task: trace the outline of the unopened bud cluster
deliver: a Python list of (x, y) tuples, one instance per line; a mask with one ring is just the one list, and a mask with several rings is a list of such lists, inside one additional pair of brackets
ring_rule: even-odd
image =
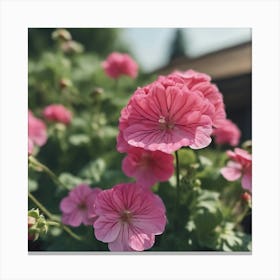
[(32, 240), (34, 241), (40, 238), (38, 237), (47, 233), (48, 227), (47, 222), (44, 216), (39, 213), (39, 209), (32, 209), (28, 211), (28, 240)]

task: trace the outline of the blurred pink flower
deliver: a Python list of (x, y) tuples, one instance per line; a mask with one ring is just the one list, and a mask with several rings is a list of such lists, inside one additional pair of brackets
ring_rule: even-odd
[(211, 77), (203, 73), (197, 72), (193, 70), (189, 70), (184, 72), (176, 71), (166, 77), (159, 77), (159, 80), (165, 80), (165, 83), (169, 83), (171, 85), (172, 83), (179, 84), (183, 84), (187, 86), (190, 91), (195, 92), (199, 92), (211, 103), (212, 107), (212, 113), (210, 113), (213, 124), (214, 127), (218, 127), (221, 125), (219, 121), (223, 121), (226, 117), (225, 106), (224, 107), (223, 97), (216, 85), (211, 83)]
[(34, 144), (33, 146), (33, 142), (29, 137), (28, 139), (28, 156), (32, 154), (33, 152)]
[(122, 170), (127, 176), (136, 178), (136, 183), (144, 187), (148, 188), (152, 186), (157, 182), (167, 181), (174, 173), (173, 156), (169, 154), (164, 153), (160, 151), (148, 151), (141, 148), (130, 148), (127, 155), (123, 160), (122, 165)]
[(198, 149), (203, 148), (209, 145), (211, 141), (212, 125), (212, 121), (209, 115), (212, 111), (211, 110), (209, 101), (199, 92), (193, 92), (183, 85), (177, 85), (167, 86), (162, 82), (157, 81), (143, 88), (138, 88), (129, 101), (128, 105), (122, 110), (119, 122), (119, 127), (120, 133), (118, 137), (117, 149), (122, 152), (129, 148), (125, 145), (124, 141), (130, 145), (136, 147), (140, 147), (152, 151), (158, 150), (167, 153), (171, 153), (179, 149), (183, 146), (189, 146), (194, 149)]
[(62, 105), (58, 104), (53, 104), (48, 106), (44, 109), (43, 114), (44, 116), (47, 120), (52, 121), (58, 122), (66, 124), (66, 125), (70, 123), (72, 119), (72, 115), (71, 112)]
[(115, 186), (111, 189), (100, 192), (95, 200), (96, 213), (98, 217), (94, 224), (94, 232), (97, 239), (104, 242), (108, 242), (109, 249), (112, 251), (142, 251), (151, 248), (153, 245), (155, 240), (155, 236), (163, 233), (166, 223), (165, 208), (163, 203), (159, 197), (151, 192), (134, 183), (129, 183), (125, 184), (120, 184)]
[(138, 66), (136, 62), (127, 54), (123, 54), (115, 52), (112, 52), (102, 64), (102, 66), (108, 76), (114, 79), (118, 78), (122, 75), (126, 75), (131, 77), (132, 78), (136, 78), (138, 74)]
[(36, 145), (40, 147), (42, 146), (46, 143), (47, 139), (47, 130), (46, 126), (43, 121), (33, 115), (33, 114), (29, 109), (28, 114), (28, 153), (29, 155), (32, 154), (34, 145)]
[(219, 127), (214, 129), (213, 132), (214, 137), (215, 135), (215, 142), (218, 144), (228, 144), (232, 146), (238, 146), (241, 134), (241, 133), (239, 129), (236, 124), (234, 124), (231, 120), (227, 119), (226, 120), (220, 121), (220, 125)]
[(102, 190), (98, 188), (93, 188), (93, 189), (89, 186), (85, 184), (80, 184), (70, 191), (67, 197), (63, 198), (60, 203), (60, 208), (62, 212), (62, 223), (73, 227), (77, 227), (82, 223), (85, 225), (92, 225), (96, 217), (94, 208), (94, 204), (97, 194)]
[(228, 155), (231, 160), (227, 163), (227, 166), (221, 169), (221, 173), (225, 179), (229, 181), (233, 181), (237, 180), (241, 177), (241, 184), (244, 189), (251, 191), (252, 189), (252, 156), (245, 150), (239, 148), (235, 148), (234, 152), (230, 151), (226, 151)]

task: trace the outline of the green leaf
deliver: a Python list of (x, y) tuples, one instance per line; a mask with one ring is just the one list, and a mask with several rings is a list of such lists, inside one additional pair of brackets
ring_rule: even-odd
[(104, 173), (106, 168), (106, 164), (104, 160), (105, 159), (99, 158), (94, 161), (89, 162), (89, 164), (88, 164), (80, 171), (79, 176), (83, 177), (81, 178), (86, 178), (91, 180), (95, 182), (95, 183), (100, 181), (101, 177)]
[(100, 138), (114, 138), (116, 137), (118, 133), (118, 129), (114, 127), (110, 126), (105, 126), (98, 129), (97, 133)]
[(84, 144), (88, 144), (90, 141), (90, 137), (88, 135), (84, 134), (74, 134), (69, 137), (69, 141), (72, 145), (77, 146), (83, 145)]
[(227, 223), (226, 225), (219, 236), (217, 242), (217, 250), (228, 251), (251, 251), (251, 236), (242, 232), (236, 231), (233, 230), (233, 224), (231, 223)]
[(204, 156), (200, 155), (199, 158), (200, 163), (203, 167), (212, 166), (213, 164), (212, 160), (211, 160), (208, 158)]
[(201, 190), (199, 195), (195, 201), (193, 201), (193, 206), (191, 209), (191, 221), (188, 222), (187, 227), (188, 231), (194, 231), (198, 240), (198, 242), (201, 246), (213, 249), (216, 247), (217, 239), (217, 234), (215, 229), (222, 224), (223, 220), (223, 216), (221, 211), (221, 207), (219, 197), (219, 193), (212, 191), (205, 190)]
[(85, 183), (90, 184), (90, 180), (87, 180), (87, 181), (78, 177), (76, 177), (73, 175), (69, 173), (61, 173), (59, 177), (59, 180), (70, 190), (72, 189), (76, 186), (82, 183)]

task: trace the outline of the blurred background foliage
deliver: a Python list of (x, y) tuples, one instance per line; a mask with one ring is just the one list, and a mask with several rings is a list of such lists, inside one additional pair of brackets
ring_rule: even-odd
[[(118, 133), (118, 120), (121, 110), (137, 87), (146, 85), (156, 79), (156, 74), (147, 75), (141, 72), (135, 81), (123, 76), (117, 82), (106, 76), (101, 66), (101, 62), (112, 51), (130, 51), (118, 37), (122, 29), (68, 29), (78, 46), (67, 52), (63, 50), (59, 41), (51, 39), (54, 29), (29, 29), (28, 106), (37, 118), (43, 119), (42, 111), (48, 105), (54, 103), (62, 104), (73, 113), (72, 123), (68, 125), (46, 122), (48, 130), (48, 142), (35, 152), (35, 157), (54, 172), (66, 187), (56, 186), (46, 173), (29, 168), (28, 189), (43, 205), (60, 218), (59, 202), (73, 187), (80, 183), (88, 183), (91, 187), (110, 188), (118, 183), (134, 181), (124, 175), (121, 168), (121, 162), (125, 155), (116, 151), (116, 137)], [(227, 182), (219, 173), (220, 168), (224, 166), (227, 160), (225, 151), (231, 147), (218, 147), (213, 143), (208, 148), (197, 151), (183, 148), (179, 151), (181, 178), (181, 199), (179, 207), (179, 215), (175, 216), (174, 203), (176, 194), (175, 175), (168, 181), (154, 186), (153, 191), (160, 195), (166, 206), (168, 221), (165, 233), (156, 237), (156, 242), (150, 251), (251, 251), (251, 216), (248, 204), (241, 199), (243, 191), (239, 182)], [(42, 236), (36, 241), (29, 241), (29, 251), (107, 251), (107, 245), (95, 239), (92, 226), (82, 226), (71, 229), (77, 234), (84, 237), (85, 241), (81, 242), (74, 239), (59, 227), (51, 226), (46, 235)], [(30, 200), (29, 209), (36, 207)]]

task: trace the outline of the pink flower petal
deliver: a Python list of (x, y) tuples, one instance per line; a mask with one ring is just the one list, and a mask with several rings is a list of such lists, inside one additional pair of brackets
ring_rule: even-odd
[(251, 193), (252, 189), (252, 175), (251, 171), (247, 172), (243, 175), (241, 182), (242, 187), (245, 189), (250, 191)]
[(80, 212), (81, 211), (74, 211), (70, 213), (62, 216), (62, 223), (66, 224), (67, 225), (71, 225), (69, 226), (75, 227), (79, 226), (82, 222), (83, 216)]
[(155, 241), (155, 237), (153, 234), (149, 234), (138, 232), (135, 228), (131, 230), (130, 229), (129, 244), (129, 245), (133, 250), (138, 251), (142, 251), (148, 249), (152, 247)]
[(105, 242), (113, 242), (118, 236), (121, 229), (121, 225), (120, 223), (114, 216), (110, 217), (106, 216), (108, 217), (98, 217), (98, 218), (94, 223), (95, 235), (98, 240)]
[(39, 146), (40, 147), (44, 145), (46, 143), (47, 139), (47, 130), (46, 126), (43, 121), (38, 118), (37, 119), (29, 109), (28, 116), (28, 137), (32, 142), (34, 144)]
[(65, 199), (64, 197), (60, 203), (60, 207), (61, 211), (63, 211), (65, 213), (70, 213), (74, 210), (76, 209), (77, 205), (78, 204), (69, 197), (65, 197)]
[(133, 250), (129, 245), (129, 227), (127, 224), (123, 224), (120, 230), (120, 232), (116, 240), (112, 242), (111, 241), (108, 245), (110, 251), (120, 252), (125, 251), (133, 251)]
[(238, 180), (241, 176), (241, 166), (238, 164), (234, 165), (236, 166), (230, 166), (222, 168), (220, 172), (224, 177), (226, 179), (229, 181), (233, 181)]

